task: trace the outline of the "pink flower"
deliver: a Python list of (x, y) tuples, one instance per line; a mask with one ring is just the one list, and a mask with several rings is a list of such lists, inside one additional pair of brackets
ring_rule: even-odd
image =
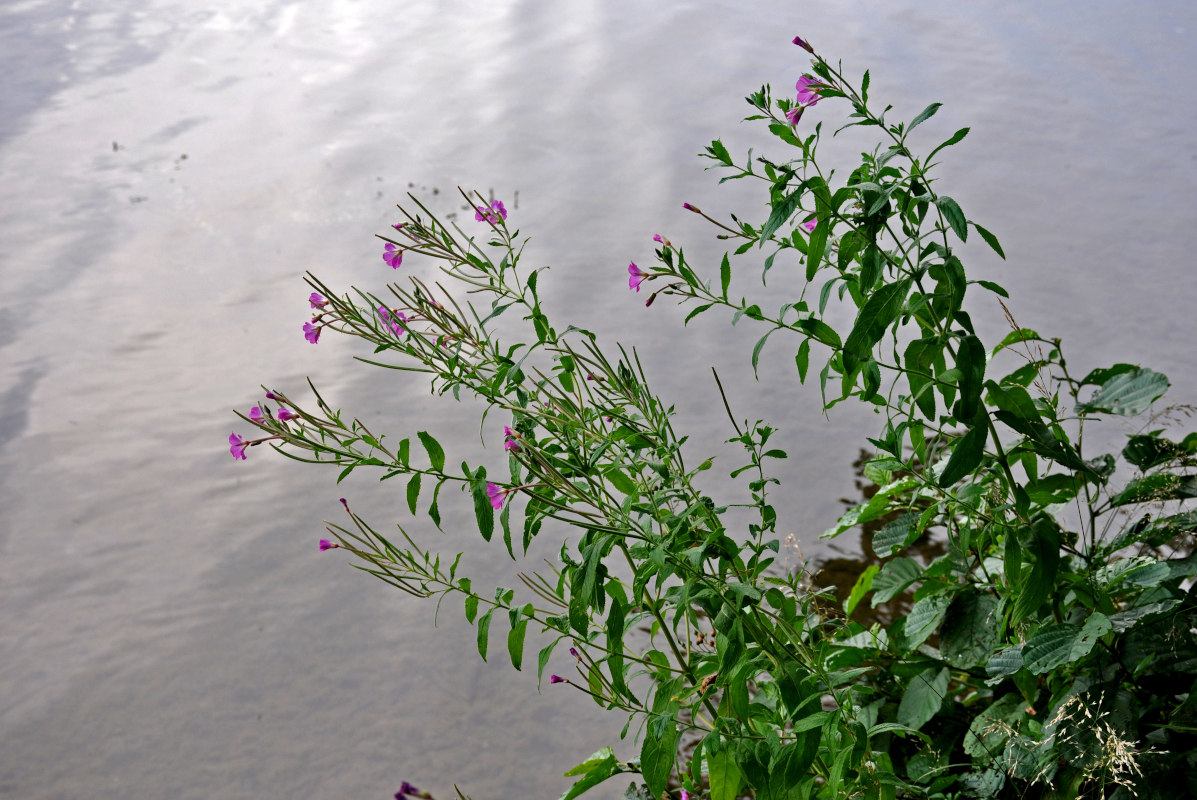
[(278, 411), (278, 419), (283, 422), (287, 422), (299, 418), (298, 414), (286, 408), (280, 408)]
[(639, 292), (642, 282), (649, 277), (647, 273), (641, 271), (635, 263), (631, 262), (628, 267), (629, 281), (629, 288)]
[(400, 311), (394, 311), (395, 316), (393, 318), (390, 311), (381, 305), (378, 309), (378, 314), (393, 334), (397, 336), (402, 336), (406, 332), (404, 328), (400, 323), (406, 323), (408, 318)]
[(795, 107), (786, 112), (786, 118), (793, 125), (797, 124), (806, 108), (815, 105), (819, 101), (818, 87), (821, 85), (819, 81), (804, 74), (798, 80), (796, 84), (797, 95)]
[(328, 305), (329, 301), (318, 293), (314, 292), (309, 296), (310, 308), (317, 309), (321, 309)]
[(653, 237), (654, 241), (661, 244), (667, 248), (671, 247), (670, 241), (659, 234), (655, 234)]
[(321, 539), (319, 542), (319, 548), (321, 552), (331, 549), (339, 548), (341, 545), (333, 543), (329, 540), (325, 539)]
[(477, 207), (475, 217), (477, 221), (486, 221), (492, 224), (498, 224), (500, 221), (500, 216), (505, 221), (507, 217), (507, 211), (501, 201), (491, 201), (489, 210), (486, 206)]
[(690, 211), (701, 214), (701, 210), (691, 204), (687, 202), (688, 203), (683, 203), (683, 208)]
[(229, 436), (230, 452), (235, 460), (246, 460), (245, 448), (249, 445), (240, 436), (233, 432)]
[(506, 497), (506, 490), (500, 488), (495, 484), (491, 482), (487, 482), (486, 487), (486, 493), (493, 508), (497, 510), (502, 508)]
[(504, 432), (505, 436), (504, 449), (508, 451), (517, 452), (521, 449), (518, 443), (518, 435), (508, 427), (504, 425)]
[(813, 231), (817, 225), (817, 219), (812, 219), (802, 223), (802, 227), (806, 229), (809, 232)]
[(565, 679), (555, 674), (550, 676), (550, 684), (555, 684), (565, 682)]
[(393, 269), (397, 269), (402, 263), (403, 255), (403, 251), (394, 244), (388, 242), (384, 248), (383, 258), (384, 262), (391, 266)]
[(807, 42), (798, 36), (795, 36), (793, 40), (793, 44), (798, 46), (810, 53), (814, 54), (813, 47)]
[(318, 341), (322, 328), (315, 326), (310, 322), (303, 324), (303, 331), (306, 339), (309, 343), (316, 344)]
[(260, 406), (255, 406), (249, 410), (248, 417), (252, 423), (262, 423), (264, 416)]

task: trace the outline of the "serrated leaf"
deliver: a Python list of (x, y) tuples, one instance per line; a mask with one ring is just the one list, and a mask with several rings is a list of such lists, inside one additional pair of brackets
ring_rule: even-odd
[(934, 115), (943, 104), (935, 101), (929, 105), (912, 120), (906, 129), (908, 133), (916, 127)]
[(873, 581), (873, 595), (872, 604), (875, 608), (880, 603), (886, 602), (904, 591), (922, 576), (923, 568), (918, 562), (911, 558), (905, 557), (898, 557), (887, 562)]
[(1099, 376), (1101, 380), (1090, 380), (1096, 373), (1091, 373), (1085, 383), (1098, 383), (1100, 387), (1089, 401), (1077, 406), (1078, 413), (1111, 413), (1126, 416), (1138, 415), (1147, 410), (1153, 402), (1163, 396), (1170, 384), (1166, 376), (1149, 369), (1120, 364)]
[(427, 452), (434, 472), (443, 472), (445, 460), (445, 455), (443, 450), (439, 443), (431, 435), (424, 431), (419, 431), (417, 435)]
[(951, 197), (941, 196), (935, 202), (957, 237), (962, 241), (966, 241), (968, 230), (966, 219), (960, 207)]
[(1006, 257), (997, 238), (990, 231), (979, 225), (972, 223), (973, 227), (987, 244), (1004, 260)]
[(986, 671), (990, 678), (988, 683), (992, 684), (1006, 676), (1016, 673), (1023, 667), (1022, 651), (1024, 646), (1020, 644), (1000, 651), (992, 656), (986, 664)]
[(641, 750), (641, 770), (646, 784), (654, 797), (660, 796), (664, 792), (675, 762), (677, 741), (679, 734), (673, 717), (658, 717), (650, 721)]
[(874, 533), (872, 544), (875, 553), (882, 558), (888, 557), (912, 544), (922, 533), (922, 527), (918, 524), (921, 518), (920, 514), (911, 512), (902, 515), (888, 523)]
[(911, 680), (904, 693), (896, 715), (896, 722), (917, 731), (939, 711), (945, 698), (951, 671), (946, 667), (937, 668), (932, 667), (921, 672)]
[(903, 645), (908, 649), (914, 650), (933, 633), (941, 624), (946, 614), (951, 598), (941, 595), (933, 595), (919, 600), (912, 608), (905, 620)]
[(992, 650), (998, 641), (999, 622), (997, 615), (999, 600), (992, 595), (973, 590), (966, 590), (955, 597), (949, 607), (939, 634), (939, 648), (946, 661), (956, 667), (964, 669), (986, 662)]
[(784, 224), (790, 219), (799, 208), (804, 189), (800, 188), (787, 195), (780, 201), (773, 205), (771, 215), (763, 227), (758, 241), (761, 246)]

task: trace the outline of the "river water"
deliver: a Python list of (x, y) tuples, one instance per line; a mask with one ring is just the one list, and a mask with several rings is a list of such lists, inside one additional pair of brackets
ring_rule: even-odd
[[(820, 416), (815, 389), (798, 385), (788, 345), (766, 350), (759, 385), (746, 367), (756, 332), (701, 318), (680, 337), (681, 312), (662, 300), (648, 310), (625, 286), (628, 260), (651, 261), (651, 235), (663, 232), (696, 263), (716, 264), (720, 253), (701, 221), (679, 208), (687, 200), (715, 215), (761, 208), (750, 186), (716, 184), (693, 155), (717, 135), (736, 153), (763, 140), (743, 124), (743, 96), (765, 82), (788, 89), (806, 62), (789, 40), (798, 32), (854, 73), (873, 69), (872, 94), (907, 120), (933, 100), (946, 104), (924, 128), (924, 146), (967, 124), (973, 132), (943, 160), (941, 189), (1003, 240), (1008, 261), (969, 245), (970, 273), (1006, 284), (1021, 324), (1065, 338), (1076, 374), (1120, 361), (1142, 362), (1171, 376), (1174, 400), (1194, 401), (1194, 232), (1197, 228), (1197, 7), (1185, 2), (677, 2), (308, 2), (11, 0), (0, 7), (0, 780), (0, 798), (389, 798), (404, 779), (446, 798), (454, 781), (476, 798), (557, 797), (571, 782), (560, 773), (608, 742), (625, 758), (636, 751), (587, 698), (512, 670), (500, 655), (482, 664), (457, 604), (447, 601), (434, 630), (432, 609), (349, 569), (340, 554), (316, 552), (323, 519), (338, 519), (340, 495), (380, 525), (401, 513), (400, 487), (301, 466), (258, 449), (234, 464), (224, 442), (265, 384), (298, 395), (310, 374), (332, 403), (397, 436), (430, 429), (457, 458), (502, 460), (494, 419), (480, 450), (476, 407), (429, 398), (425, 385), (352, 362), (356, 343), (327, 336), (315, 348), (302, 339), (308, 268), (332, 284), (377, 287), (392, 277), (372, 236), (397, 219), (394, 206), (410, 189), (451, 213), (456, 185), (496, 192), (531, 242), (528, 261), (554, 265), (541, 284), (551, 314), (638, 348), (658, 392), (678, 405), (679, 427), (694, 432), (694, 453), (717, 452), (729, 432), (709, 371), (718, 366), (737, 416), (773, 420), (789, 453), (781, 518), (810, 558), (834, 552), (817, 538), (854, 492), (851, 462), (877, 419), (848, 406)], [(448, 502), (444, 535), (414, 521), (413, 532), (450, 553), (463, 549), (475, 584), (514, 584), (516, 569), (497, 548), (478, 547), (471, 522)], [(973, 312), (987, 338), (1002, 334), (1001, 310), (979, 297)], [(836, 117), (830, 101), (808, 112), (802, 124)], [(411, 258), (403, 271), (428, 276), (431, 266)]]

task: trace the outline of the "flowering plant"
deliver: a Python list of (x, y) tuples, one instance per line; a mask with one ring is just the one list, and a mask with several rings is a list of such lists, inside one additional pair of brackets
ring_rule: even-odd
[[(716, 499), (699, 486), (712, 461), (690, 459), (668, 404), (654, 393), (634, 351), (604, 349), (589, 331), (554, 326), (539, 302), (540, 270), (521, 267), (522, 241), (502, 203), (463, 192), (480, 228), (469, 231), (439, 218), (414, 197), (385, 244), (384, 261), (397, 268), (403, 252), (434, 259), (452, 282), (485, 301), (472, 304), (414, 278), (379, 295), (360, 290), (338, 293), (310, 274), (312, 319), (303, 330), (313, 344), (327, 328), (373, 345), (372, 363), (425, 373), (437, 394), (472, 394), (505, 418), (503, 478), (481, 464), (452, 467), (440, 442), (423, 430), (394, 442), (329, 406), (313, 386), (311, 404), (272, 389), (245, 419), (265, 435), (228, 440), (234, 459), (265, 440), (293, 458), (405, 480), (407, 509), (440, 524), (440, 489), (450, 483), (470, 496), (481, 539), (499, 538), (513, 558), (552, 523), (576, 531), (549, 574), (521, 574), (522, 589), (481, 587), (406, 532), (387, 536), (345, 504), (348, 522), (330, 525), (319, 549), (345, 549), (377, 577), (416, 597), (459, 597), (486, 659), (496, 617), (505, 625), (507, 656), (521, 670), (529, 626), (546, 642), (536, 657), (539, 677), (563, 641), (577, 666), (577, 677), (550, 676), (629, 718), (626, 753), (604, 748), (565, 774), (578, 778), (565, 800), (619, 775), (634, 781), (626, 797), (761, 798), (1174, 797), (1197, 791), (1197, 666), (1194, 534), (1197, 517), (1183, 502), (1197, 496), (1197, 433), (1168, 439), (1167, 427), (1191, 408), (1154, 409), (1169, 381), (1152, 370), (1124, 363), (1073, 374), (1058, 341), (1017, 325), (996, 345), (981, 342), (963, 302), (983, 292), (999, 304), (1009, 295), (995, 282), (967, 277), (962, 258), (971, 233), (1004, 259), (999, 241), (933, 185), (934, 158), (969, 134), (966, 127), (917, 156), (913, 133), (941, 107), (934, 102), (908, 122), (891, 122), (869, 102), (869, 72), (855, 83), (801, 39), (793, 42), (814, 57), (794, 100), (773, 98), (768, 86), (748, 97), (753, 113), (788, 150), (788, 158), (735, 159), (718, 139), (703, 154), (729, 178), (759, 180), (770, 197), (767, 219), (722, 222), (687, 204), (734, 244), (710, 279), (660, 234), (651, 270), (628, 264), (629, 289), (675, 298), (692, 316), (721, 309), (764, 329), (750, 356), (754, 371), (766, 343), (786, 341), (803, 382), (817, 370), (824, 412), (851, 398), (877, 409), (883, 421), (864, 471), (880, 488), (827, 529), (830, 538), (865, 525), (883, 562), (867, 568), (837, 602), (776, 562), (779, 522), (769, 494), (785, 452), (769, 445), (774, 427), (729, 416), (745, 461), (730, 474), (748, 479), (743, 503)], [(845, 110), (845, 126), (875, 129), (880, 142), (842, 179), (817, 154), (824, 128), (802, 115), (816, 105)], [(730, 293), (747, 264), (795, 266), (798, 298), (769, 310)], [(1118, 453), (1086, 454), (1083, 432), (1098, 419), (1149, 417)], [(526, 336), (501, 342), (493, 321), (520, 315)], [(910, 547), (928, 535), (943, 542), (943, 555), (921, 561)], [(888, 624), (864, 616), (869, 605), (905, 604)], [(827, 308), (846, 305), (852, 326), (837, 330)], [(743, 528), (728, 510), (748, 507), (753, 517)]]

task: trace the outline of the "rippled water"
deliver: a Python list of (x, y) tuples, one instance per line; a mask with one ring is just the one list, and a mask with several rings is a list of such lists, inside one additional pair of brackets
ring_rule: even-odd
[[(339, 495), (380, 523), (398, 513), (398, 487), (303, 468), (259, 451), (234, 464), (224, 444), (238, 409), (254, 404), (261, 383), (296, 393), (310, 374), (332, 402), (398, 435), (427, 427), (461, 457), (480, 452), (475, 408), (430, 401), (424, 386), (352, 363), (355, 344), (328, 337), (314, 348), (301, 338), (307, 268), (334, 284), (377, 286), (391, 277), (371, 236), (396, 219), (393, 206), (410, 187), (450, 211), (455, 185), (496, 191), (532, 240), (528, 260), (555, 265), (544, 285), (551, 312), (633, 345), (704, 455), (728, 435), (708, 368), (719, 366), (738, 416), (773, 419), (792, 458), (783, 519), (811, 557), (829, 552), (816, 539), (853, 491), (851, 459), (876, 420), (847, 406), (823, 420), (783, 346), (765, 352), (769, 381), (756, 385), (745, 367), (755, 336), (711, 317), (679, 338), (680, 313), (663, 302), (648, 310), (626, 291), (626, 261), (651, 258), (651, 234), (665, 233), (697, 263), (719, 257), (708, 231), (679, 205), (690, 200), (712, 213), (759, 208), (762, 199), (736, 183), (718, 189), (693, 155), (716, 135), (738, 150), (760, 141), (745, 125), (742, 96), (766, 81), (788, 87), (805, 64), (788, 39), (799, 32), (854, 71), (873, 68), (873, 92), (907, 119), (934, 99), (946, 102), (923, 141), (970, 124), (973, 132), (942, 165), (943, 184), (971, 216), (1001, 236), (1009, 261), (970, 247), (970, 270), (1010, 287), (1021, 324), (1064, 337), (1077, 372), (1129, 359), (1168, 373), (1176, 400), (1197, 398), (1192, 352), (1197, 178), (1196, 11), (1190, 3), (841, 3), (429, 2), (131, 2), (25, 1), (0, 6), (0, 552), (0, 796), (26, 798), (390, 797), (403, 779), (449, 797), (453, 780), (477, 798), (554, 797), (569, 784), (559, 773), (618, 735), (620, 725), (571, 692), (537, 692), (533, 676), (479, 661), (459, 608), (448, 602), (434, 631), (431, 610), (349, 570), (338, 554), (317, 554), (321, 518), (336, 518)], [(514, 569), (498, 551), (477, 548), (468, 519), (448, 516), (445, 535), (412, 527), (450, 551), (467, 547), (475, 582), (514, 583)], [(989, 335), (1002, 331), (1001, 312), (981, 302), (974, 314)], [(412, 258), (403, 270), (425, 276), (430, 268)]]

